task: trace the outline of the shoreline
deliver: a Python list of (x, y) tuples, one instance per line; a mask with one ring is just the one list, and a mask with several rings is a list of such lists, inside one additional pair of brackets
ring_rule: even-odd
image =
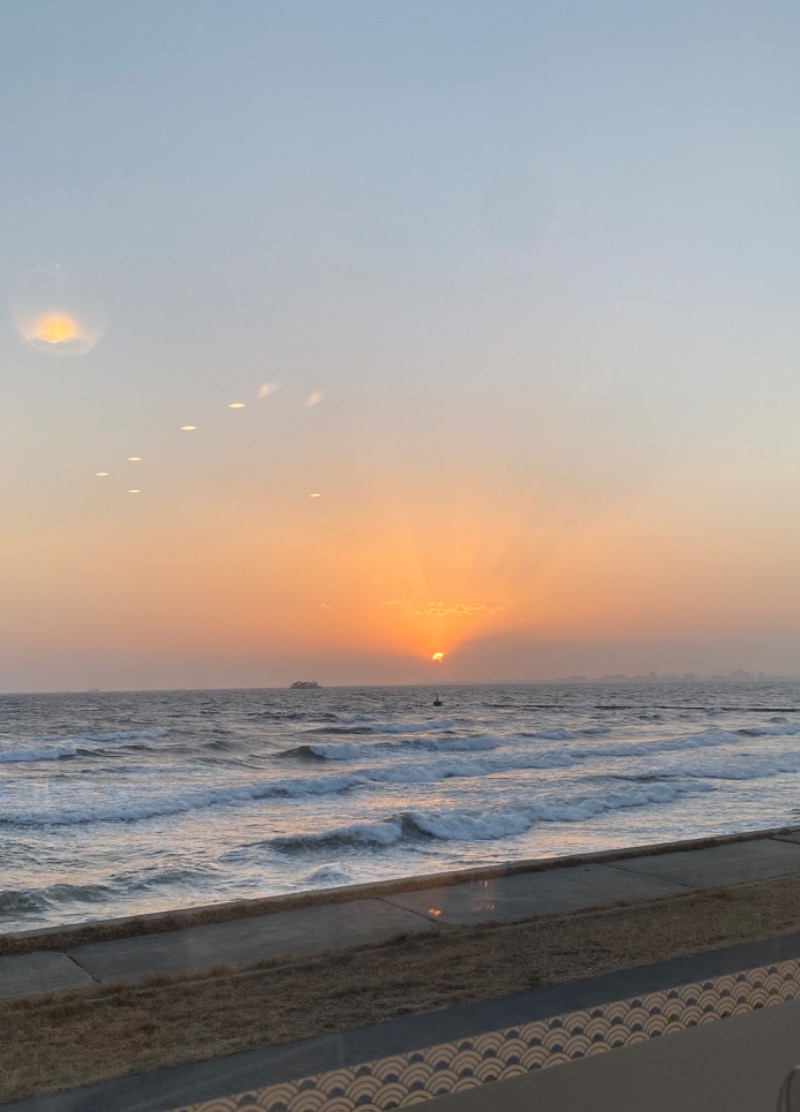
[(693, 851), (718, 846), (751, 842), (782, 835), (800, 834), (800, 823), (756, 830), (568, 855), (510, 861), (501, 864), (430, 873), (388, 880), (308, 890), (272, 896), (215, 903), (78, 923), (0, 932), (0, 956), (15, 955), (41, 950), (59, 950), (76, 945), (167, 932), (298, 909), (390, 896), (402, 892), (414, 892), (531, 873), (537, 873), (584, 865), (599, 865), (641, 857)]

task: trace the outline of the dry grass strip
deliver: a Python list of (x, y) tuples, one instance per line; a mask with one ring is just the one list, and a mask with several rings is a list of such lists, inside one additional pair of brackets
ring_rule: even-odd
[(326, 1033), (338, 1032), (397, 1017), (645, 964), (746, 941), (760, 940), (800, 930), (800, 876), (663, 900), (567, 916), (542, 918), (508, 926), (444, 929), (430, 936), (405, 936), (382, 946), (329, 953), (304, 960), (262, 962), (247, 972), (219, 969), (204, 980), (162, 977), (141, 984), (97, 987), (0, 1004), (0, 1100), (17, 1100), (32, 1095)]

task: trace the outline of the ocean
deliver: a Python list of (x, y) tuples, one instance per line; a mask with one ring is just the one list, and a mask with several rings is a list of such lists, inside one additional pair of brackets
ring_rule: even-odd
[(433, 707), (434, 691), (426, 687), (0, 695), (0, 930), (6, 932), (519, 860), (750, 830), (800, 821), (800, 683), (665, 683), (441, 687), (442, 707)]

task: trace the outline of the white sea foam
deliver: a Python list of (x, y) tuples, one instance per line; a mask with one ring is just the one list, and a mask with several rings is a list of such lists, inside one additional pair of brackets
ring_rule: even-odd
[(61, 746), (52, 748), (9, 750), (0, 750), (0, 763), (34, 762), (52, 760), (58, 760), (64, 758), (74, 757), (77, 751), (75, 746)]
[(578, 763), (571, 754), (548, 751), (539, 753), (522, 751), (487, 757), (477, 757), (434, 761), (427, 765), (405, 765), (384, 769), (362, 770), (360, 774), (366, 779), (375, 782), (404, 783), (420, 783), (461, 777), (472, 778), (516, 771), (566, 768)]
[(311, 755), (323, 759), (337, 761), (347, 761), (360, 759), (369, 751), (369, 747), (362, 746), (355, 744), (343, 742), (336, 744), (316, 744), (306, 747)]
[(746, 752), (724, 761), (696, 763), (681, 770), (682, 775), (691, 774), (691, 776), (720, 780), (744, 781), (770, 778), (800, 772), (800, 753), (761, 754)]
[(458, 751), (483, 751), (497, 748), (501, 741), (496, 735), (478, 735), (472, 736), (450, 738), (424, 737), (415, 737), (410, 739), (405, 744), (412, 748), (443, 752)]
[(0, 749), (0, 763), (11, 763), (49, 761), (78, 756), (81, 749), (88, 747), (94, 748), (106, 744), (120, 743), (153, 739), (165, 736), (168, 731), (164, 729), (143, 731), (126, 731), (92, 734), (80, 734), (64, 736), (49, 736), (26, 739), (32, 744), (28, 748)]
[(0, 889), (0, 918), (14, 915), (23, 912), (39, 912), (57, 904), (70, 901), (90, 903), (107, 894), (112, 890), (105, 884), (77, 885), (62, 883), (40, 888), (34, 888), (17, 890), (13, 889)]
[[(445, 718), (427, 718), (432, 692), (322, 690), (306, 701), (283, 692), (173, 693), (0, 697), (0, 811), (4, 894), (0, 899), (4, 929), (139, 913), (179, 905), (461, 867), (470, 862), (562, 852), (565, 843), (579, 851), (789, 823), (800, 789), (800, 685), (779, 695), (768, 687), (645, 688), (588, 695), (578, 689), (459, 689), (446, 694)], [(222, 763), (216, 750), (234, 751), (236, 763)], [(69, 876), (71, 884), (51, 889), (52, 878)], [(280, 848), (271, 839), (292, 838)]]
[(354, 769), (346, 775), (326, 775), (188, 792), (179, 796), (131, 798), (128, 793), (119, 795), (116, 803), (92, 804), (60, 809), (55, 805), (45, 812), (34, 810), (0, 811), (0, 823), (24, 826), (52, 826), (88, 823), (140, 821), (217, 807), (245, 804), (267, 798), (309, 798), (343, 793), (355, 788), (367, 788), (382, 784), (407, 785), (431, 783), (458, 778), (475, 778), (516, 771), (569, 767), (577, 761), (566, 752), (523, 753), (492, 757), (477, 757), (460, 760), (438, 760), (429, 764), (407, 763), (395, 766)]
[(741, 739), (735, 734), (728, 731), (719, 730), (641, 743), (616, 743), (594, 746), (590, 749), (572, 750), (573, 754), (582, 758), (633, 757), (647, 757), (660, 753), (699, 749), (728, 745), (741, 745)]
[(286, 836), (273, 839), (272, 844), (275, 848), (286, 851), (300, 850), (318, 847), (328, 847), (334, 845), (370, 845), (386, 847), (396, 844), (403, 836), (402, 822), (399, 818), (386, 821), (371, 823), (358, 823), (313, 833)]
[(310, 850), (335, 845), (370, 844), (386, 848), (422, 835), (446, 841), (476, 841), (497, 840), (523, 834), (539, 823), (577, 823), (605, 814), (632, 808), (672, 804), (685, 795), (715, 791), (714, 786), (705, 784), (655, 784), (563, 800), (548, 800), (517, 807), (478, 809), (455, 808), (440, 810), (416, 810), (374, 823), (362, 823), (273, 839), (270, 844), (276, 849), (284, 851)]
[(743, 728), (736, 731), (738, 734), (755, 737), (762, 736), (795, 736), (800, 734), (800, 724), (796, 723), (782, 723), (784, 724), (766, 725), (756, 725)]
[(372, 726), (371, 731), (377, 734), (408, 734), (423, 733), (434, 730), (445, 730), (454, 728), (453, 720), (446, 718), (429, 720), (419, 723), (390, 723)]
[(77, 735), (69, 739), (79, 744), (86, 742), (93, 743), (107, 743), (156, 739), (166, 736), (168, 732), (166, 728), (160, 728), (140, 731), (118, 731), (103, 733), (92, 733)]
[(534, 824), (529, 811), (509, 809), (504, 811), (488, 811), (473, 813), (466, 811), (454, 811), (442, 814), (412, 813), (411, 817), (416, 827), (424, 833), (443, 840), (494, 840), (523, 833)]
[(327, 744), (316, 743), (285, 752), (281, 756), (300, 756), (307, 754), (324, 760), (347, 761), (373, 757), (383, 752), (392, 753), (401, 753), (408, 750), (427, 750), (433, 752), (466, 752), (494, 750), (501, 743), (497, 737), (488, 735), (461, 737), (425, 737), (413, 736), (400, 742), (375, 742), (371, 744), (361, 744), (344, 742)]
[(714, 790), (710, 785), (686, 785), (653, 784), (633, 790), (561, 801), (543, 802), (524, 807), (491, 809), (475, 813), (461, 808), (438, 813), (413, 812), (410, 817), (419, 829), (440, 839), (449, 840), (494, 840), (523, 833), (538, 823), (579, 822), (610, 812), (634, 808), (673, 803), (683, 795)]
[(328, 864), (319, 867), (300, 879), (299, 884), (301, 888), (310, 888), (345, 885), (351, 883), (352, 875), (347, 870), (337, 865)]
[(181, 796), (151, 797), (136, 799), (121, 796), (115, 804), (95, 805), (87, 801), (82, 805), (59, 809), (55, 806), (45, 811), (28, 810), (12, 811), (0, 810), (0, 824), (24, 826), (54, 826), (92, 823), (138, 821), (228, 805), (255, 801), (269, 798), (315, 796), (340, 793), (365, 782), (362, 778), (350, 776), (288, 781), (276, 781), (191, 792)]

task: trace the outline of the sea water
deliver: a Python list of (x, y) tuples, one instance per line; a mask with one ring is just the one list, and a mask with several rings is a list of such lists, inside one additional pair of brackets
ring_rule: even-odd
[(433, 690), (425, 687), (15, 695), (0, 696), (0, 930), (9, 931), (520, 860), (756, 829), (800, 821), (800, 684), (760, 682), (591, 685), (460, 686), (440, 689), (442, 707), (433, 707)]

